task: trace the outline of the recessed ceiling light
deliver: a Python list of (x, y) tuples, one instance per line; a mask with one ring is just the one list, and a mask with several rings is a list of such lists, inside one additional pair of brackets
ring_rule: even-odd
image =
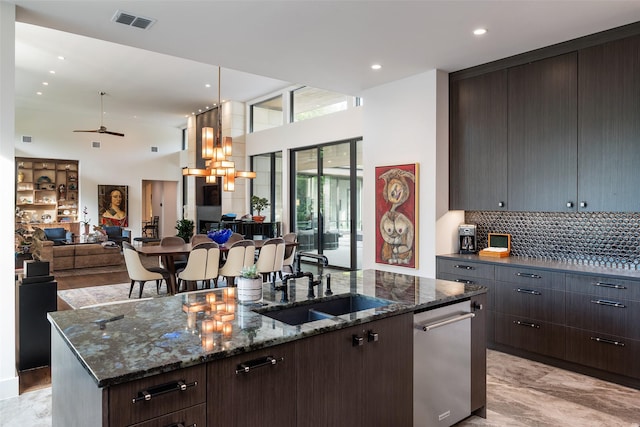
[(211, 86), (211, 85), (207, 83), (206, 85), (205, 83), (205, 87), (210, 88)]
[(380, 64), (373, 64), (372, 66), (371, 64), (371, 69), (376, 70), (378, 70), (382, 68), (382, 65)]
[(35, 93), (38, 95), (42, 95), (42, 92), (39, 91)]
[(61, 60), (65, 60), (65, 57), (63, 56), (58, 56), (58, 59)]
[(56, 73), (55, 70), (50, 70), (49, 73), (51, 74), (55, 74)]
[(45, 81), (41, 83), (45, 86), (48, 86), (48, 82)]
[(487, 29), (483, 28), (478, 28), (473, 31), (473, 34), (479, 36), (479, 35), (483, 35), (487, 33)]

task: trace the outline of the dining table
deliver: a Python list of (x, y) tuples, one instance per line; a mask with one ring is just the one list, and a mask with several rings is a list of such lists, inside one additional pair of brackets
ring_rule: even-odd
[[(137, 252), (145, 256), (157, 256), (161, 258), (162, 263), (169, 273), (169, 279), (167, 285), (169, 295), (175, 295), (177, 292), (177, 285), (175, 263), (176, 257), (189, 254), (194, 246), (190, 243), (176, 245), (146, 245), (135, 247)], [(260, 250), (266, 240), (253, 240), (257, 252)], [(218, 245), (222, 255), (229, 251), (230, 246)], [(298, 242), (286, 242), (286, 246), (297, 246)]]

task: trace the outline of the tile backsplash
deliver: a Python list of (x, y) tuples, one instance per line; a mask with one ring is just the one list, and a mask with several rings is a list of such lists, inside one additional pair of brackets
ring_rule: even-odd
[(477, 228), (477, 248), (487, 247), (487, 234), (491, 232), (512, 234), (512, 255), (547, 260), (557, 261), (580, 265), (587, 265), (640, 271), (640, 213), (581, 212), (571, 213), (526, 212), (466, 211), (464, 221), (468, 224), (475, 224)]

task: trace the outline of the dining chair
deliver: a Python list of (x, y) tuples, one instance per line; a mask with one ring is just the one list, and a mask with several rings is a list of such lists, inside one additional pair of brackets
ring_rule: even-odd
[(225, 244), (227, 246), (231, 246), (232, 244), (245, 239), (243, 235), (238, 233), (234, 232)]
[(235, 277), (239, 276), (243, 267), (248, 267), (254, 264), (255, 248), (255, 243), (251, 240), (241, 240), (234, 243), (228, 250), (225, 262), (219, 271), (219, 275), (225, 277), (228, 286), (233, 286)]
[(275, 286), (276, 274), (282, 271), (286, 244), (284, 238), (272, 238), (266, 240), (262, 246), (256, 263), (257, 267), (257, 271), (263, 275), (263, 281), (267, 281), (270, 276), (273, 285)]
[[(203, 281), (203, 288), (210, 288), (210, 283), (212, 279), (216, 288), (219, 268), (220, 251), (217, 243), (210, 241), (203, 243), (197, 244), (189, 254), (187, 263), (184, 269), (177, 273), (178, 285), (178, 289), (180, 289), (181, 283), (185, 281), (185, 291), (197, 290), (197, 281)], [(191, 283), (195, 284), (194, 289), (188, 289)]]
[(144, 284), (148, 281), (156, 280), (157, 293), (160, 294), (160, 286), (163, 279), (168, 284), (169, 273), (166, 269), (159, 267), (145, 267), (141, 262), (139, 254), (130, 243), (123, 241), (123, 251), (128, 275), (131, 281), (131, 285), (129, 293), (129, 297), (130, 299), (135, 282), (139, 282), (139, 298), (143, 297), (142, 296)]
[[(284, 259), (282, 269), (279, 273), (281, 280), (283, 276), (282, 274), (284, 269), (288, 268), (292, 274), (294, 270), (293, 266), (295, 258), (296, 250), (296, 246), (286, 246), (285, 248)], [(287, 243), (295, 243), (297, 240), (297, 233), (288, 233), (283, 236), (283, 240)]]
[(209, 238), (207, 234), (195, 234), (190, 238), (190, 243), (195, 246), (196, 245), (200, 243), (208, 243), (214, 241), (210, 238)]
[(158, 238), (158, 236), (159, 216), (153, 216), (152, 220), (149, 222), (144, 224), (142, 232), (143, 232), (144, 237)]
[[(160, 242), (160, 246), (177, 246), (184, 245), (185, 243), (184, 239), (178, 236), (168, 236), (162, 238)], [(187, 255), (174, 256), (174, 261), (175, 271), (185, 268), (187, 263)], [(159, 264), (161, 267), (166, 268), (162, 262), (162, 257), (160, 257)]]

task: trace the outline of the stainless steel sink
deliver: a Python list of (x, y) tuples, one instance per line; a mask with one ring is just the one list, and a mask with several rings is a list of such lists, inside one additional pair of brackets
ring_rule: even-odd
[(332, 297), (295, 306), (281, 306), (256, 310), (255, 312), (290, 325), (298, 325), (318, 320), (334, 318), (333, 317), (356, 312), (386, 306), (393, 302), (390, 301), (358, 294), (352, 294), (336, 297)]

